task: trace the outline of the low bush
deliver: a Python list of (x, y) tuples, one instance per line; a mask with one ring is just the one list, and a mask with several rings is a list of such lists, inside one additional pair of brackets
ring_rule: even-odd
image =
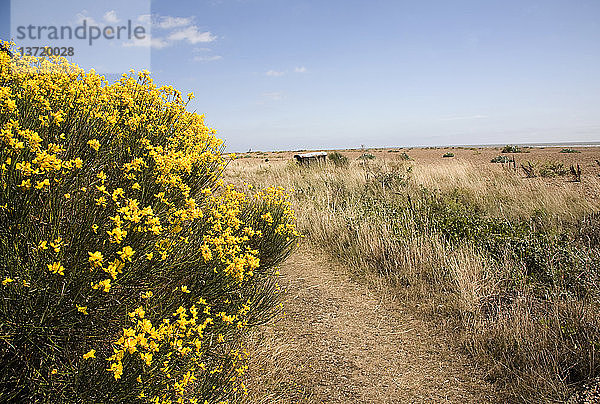
[(547, 161), (540, 164), (538, 168), (539, 175), (542, 177), (550, 177), (563, 176), (567, 174), (568, 172), (563, 163), (554, 161)]
[(224, 185), (220, 175), (227, 162), (222, 155), (222, 141), (203, 123), (203, 117), (186, 111), (186, 101), (171, 86), (156, 88), (147, 72), (125, 75), (112, 85), (94, 72), (87, 72), (60, 59), (11, 58), (0, 52), (0, 276), (0, 402), (216, 402), (229, 399), (245, 389), (240, 377), (245, 368), (242, 345), (246, 329), (269, 320), (276, 310), (278, 299), (275, 267), (289, 252), (297, 236), (286, 192), (272, 187), (250, 196)]
[(501, 156), (494, 157), (491, 161), (491, 163), (508, 163), (513, 161), (513, 160), (506, 156), (499, 155)]
[(333, 163), (335, 167), (347, 167), (349, 164), (349, 160), (346, 156), (341, 153), (340, 153), (336, 151), (328, 153), (328, 159)]
[(443, 157), (446, 158), (450, 158), (454, 157), (454, 153), (448, 152), (444, 154)]
[(522, 153), (523, 151), (519, 146), (513, 145), (507, 145), (503, 147), (502, 152), (503, 153)]

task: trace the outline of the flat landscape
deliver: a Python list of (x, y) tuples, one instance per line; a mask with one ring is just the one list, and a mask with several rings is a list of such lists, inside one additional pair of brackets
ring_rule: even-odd
[[(597, 367), (598, 315), (598, 235), (600, 194), (600, 147), (573, 147), (513, 148), (514, 154), (503, 147), (447, 148), (362, 149), (331, 151), (325, 164), (298, 165), (293, 156), (307, 151), (241, 153), (226, 167), (225, 178), (240, 187), (259, 188), (267, 184), (288, 188), (303, 237), (293, 255), (280, 267), (284, 313), (271, 325), (258, 329), (249, 347), (253, 353), (249, 371), (250, 402), (332, 402), (558, 402), (591, 396)], [(507, 163), (491, 163), (501, 155)]]

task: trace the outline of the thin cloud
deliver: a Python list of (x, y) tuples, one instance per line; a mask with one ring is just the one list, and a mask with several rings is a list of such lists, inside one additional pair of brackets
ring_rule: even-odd
[(155, 24), (157, 28), (165, 29), (169, 29), (183, 27), (191, 25), (193, 21), (193, 17), (180, 17), (164, 16), (160, 16), (157, 23)]
[(295, 73), (306, 73), (307, 71), (306, 67), (302, 66), (300, 67), (295, 67), (294, 70)]
[(185, 40), (192, 44), (202, 43), (206, 43), (211, 42), (218, 38), (209, 31), (200, 32), (196, 26), (188, 26), (186, 28), (172, 32), (167, 38), (172, 41), (181, 41)]
[(103, 18), (107, 23), (112, 24), (118, 23), (119, 21), (115, 10), (110, 10), (103, 15)]
[(200, 62), (210, 62), (220, 60), (223, 58), (221, 55), (213, 55), (211, 56), (196, 56), (192, 59), (195, 61)]
[(135, 39), (129, 42), (123, 43), (122, 47), (150, 47), (156, 49), (162, 49), (167, 47), (171, 44), (169, 42), (162, 38), (146, 36), (142, 39)]
[(266, 76), (275, 77), (279, 77), (284, 75), (285, 73), (281, 71), (270, 70), (265, 73)]
[(82, 10), (80, 13), (76, 14), (76, 23), (81, 24), (85, 21), (88, 26), (91, 25), (99, 25), (93, 18), (89, 16), (87, 10)]
[(262, 94), (263, 97), (273, 101), (278, 101), (283, 99), (284, 97), (283, 93), (279, 92), (267, 92)]
[[(168, 31), (159, 37), (149, 38), (129, 42), (123, 46), (151, 47), (157, 49), (162, 49), (170, 46), (179, 41), (183, 41), (193, 45), (214, 42), (218, 37), (209, 31), (201, 31), (193, 22), (195, 17), (178, 17), (154, 14), (142, 14), (137, 17), (137, 21), (143, 24), (152, 26), (152, 28)], [(197, 61), (211, 61), (218, 60), (220, 57), (213, 56), (207, 57), (198, 56), (193, 59)]]

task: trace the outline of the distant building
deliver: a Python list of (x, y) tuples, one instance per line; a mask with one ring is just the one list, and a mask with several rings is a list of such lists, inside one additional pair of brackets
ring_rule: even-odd
[(308, 166), (312, 164), (326, 164), (327, 154), (326, 152), (312, 152), (310, 153), (299, 154), (293, 155), (299, 165), (304, 166), (304, 165)]

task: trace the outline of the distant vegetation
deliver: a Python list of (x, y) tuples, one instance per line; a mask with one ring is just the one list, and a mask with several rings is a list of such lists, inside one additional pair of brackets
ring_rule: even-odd
[(366, 152), (357, 158), (360, 160), (372, 160), (376, 158), (372, 153)]
[(336, 151), (328, 153), (328, 159), (337, 167), (347, 167), (349, 163), (349, 161), (348, 157)]
[(573, 149), (569, 148), (565, 148), (560, 151), (560, 153), (580, 153), (580, 151)]
[(506, 156), (499, 155), (501, 156), (494, 157), (491, 161), (491, 163), (508, 163), (513, 161), (512, 159)]
[(450, 152), (448, 152), (444, 154), (443, 157), (446, 158), (450, 158), (454, 157), (454, 153)]
[(519, 146), (513, 145), (507, 145), (502, 149), (502, 153), (522, 153), (523, 151)]

